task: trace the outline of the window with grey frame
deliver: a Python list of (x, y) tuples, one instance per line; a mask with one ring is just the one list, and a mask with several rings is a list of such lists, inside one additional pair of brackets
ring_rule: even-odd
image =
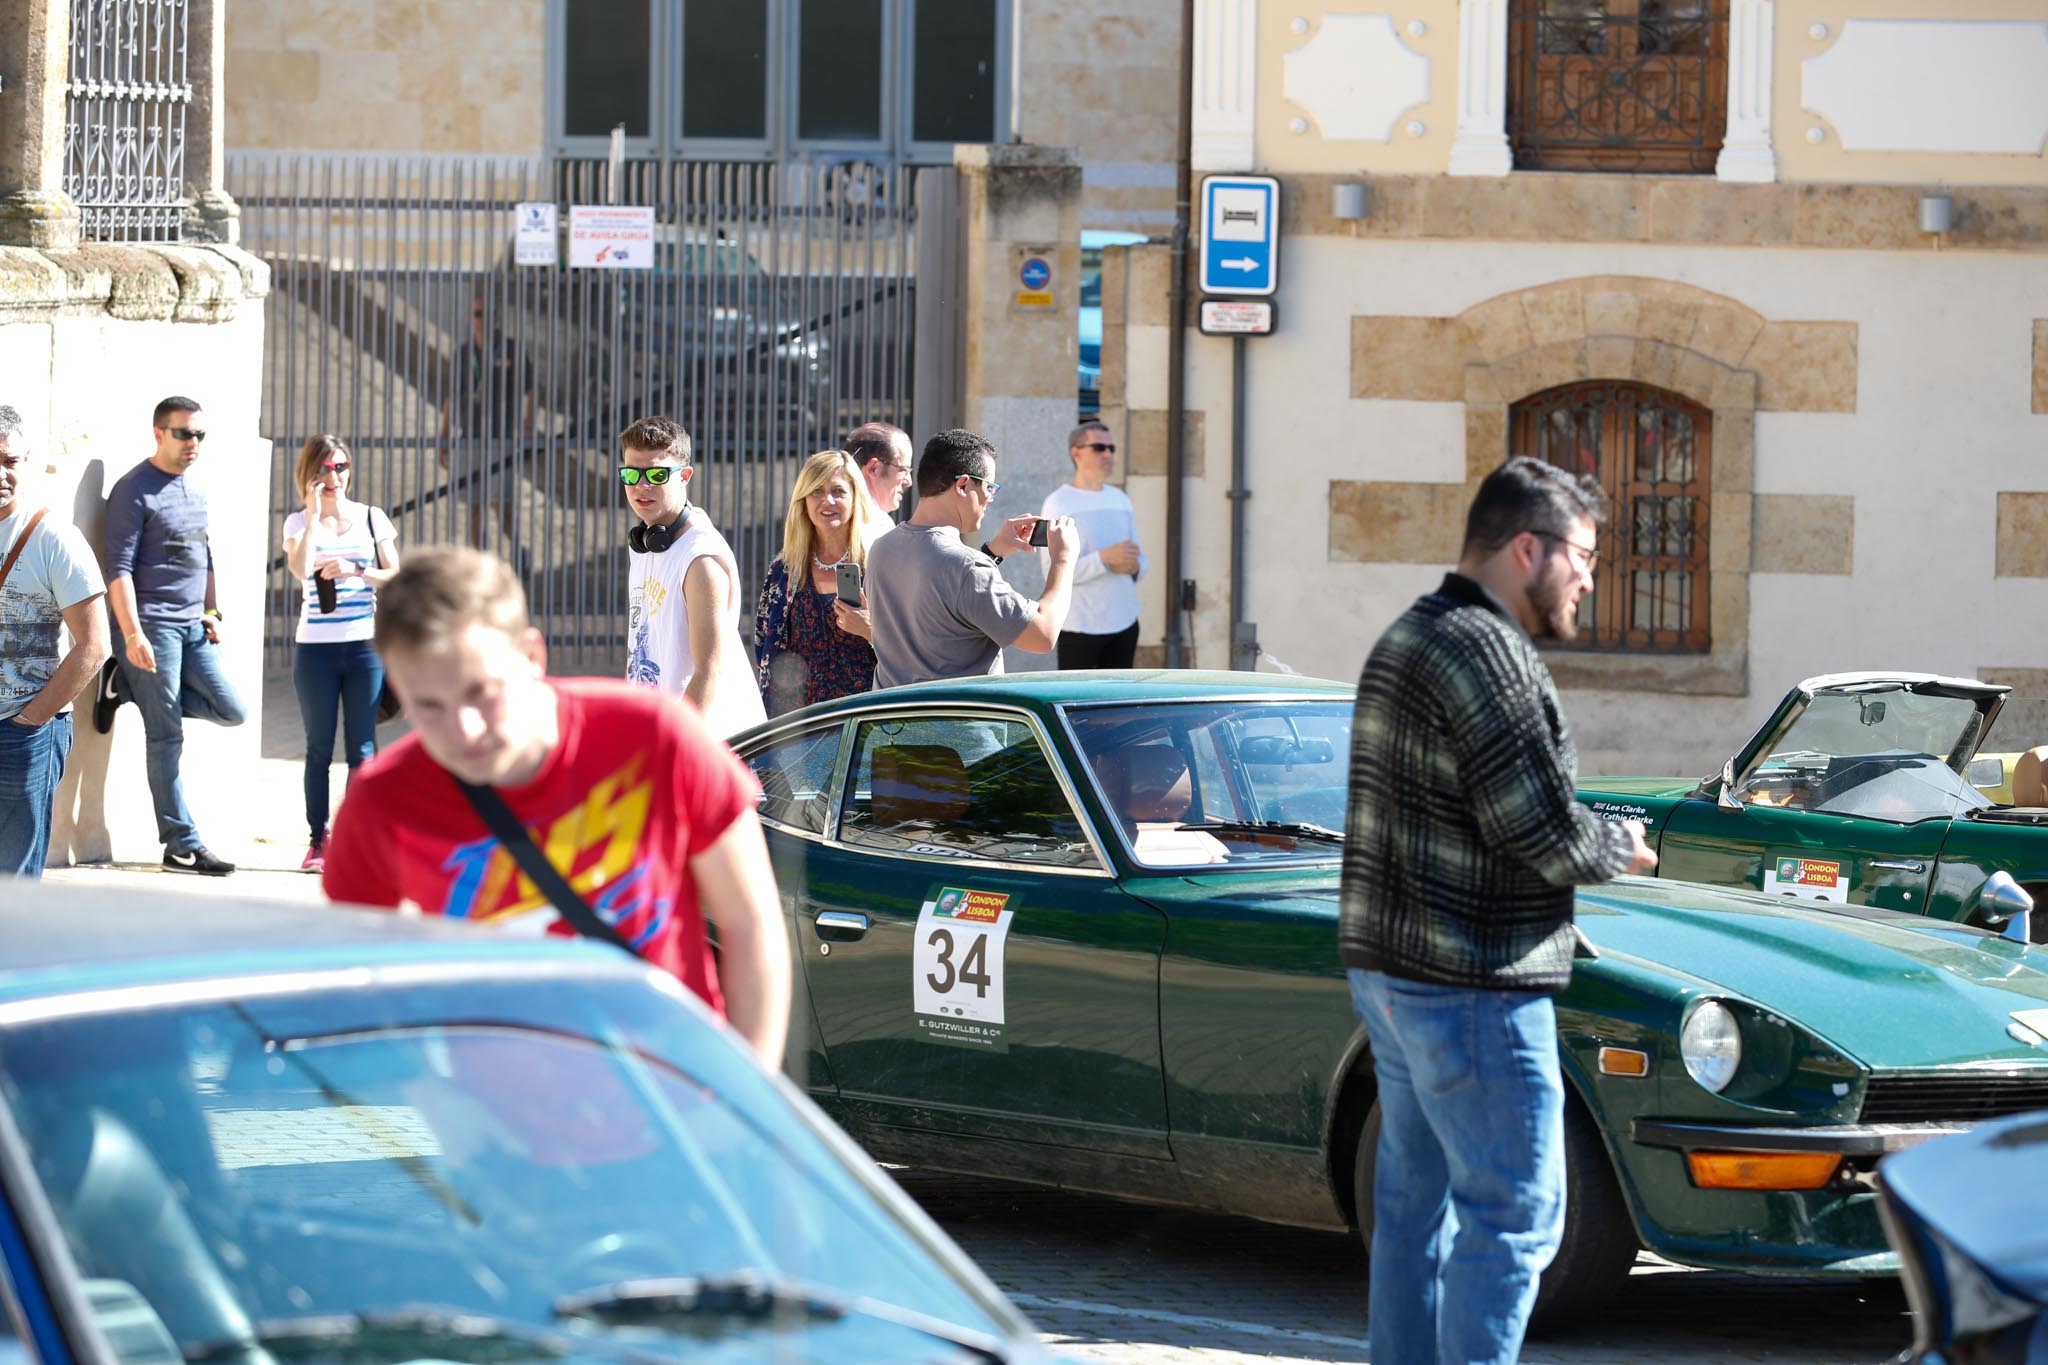
[(615, 126), (624, 125), (628, 155), (733, 160), (864, 159), (887, 163), (944, 162), (954, 144), (995, 141), (1007, 133), (1009, 24), (1015, 0), (550, 0), (550, 139), (556, 153), (574, 155), (601, 152)]

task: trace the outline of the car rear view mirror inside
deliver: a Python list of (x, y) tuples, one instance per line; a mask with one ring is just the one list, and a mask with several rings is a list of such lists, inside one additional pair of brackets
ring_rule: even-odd
[(1335, 746), (1327, 739), (1313, 737), (1294, 739), (1284, 736), (1254, 736), (1239, 740), (1239, 755), (1246, 764), (1282, 765), (1327, 764), (1335, 761)]

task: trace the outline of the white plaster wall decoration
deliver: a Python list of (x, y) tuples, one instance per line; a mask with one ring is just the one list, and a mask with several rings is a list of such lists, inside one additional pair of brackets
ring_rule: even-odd
[(2038, 155), (2048, 141), (2048, 21), (1887, 20), (1849, 19), (1829, 50), (1802, 63), (1802, 104), (1828, 120), (1844, 150)]
[(1396, 31), (1394, 17), (1387, 14), (1333, 14), (1326, 17), (1315, 37), (1283, 58), (1283, 93), (1290, 102), (1308, 111), (1326, 140), (1391, 141), (1399, 125), (1401, 113), (1429, 99), (1430, 61), (1406, 45)]
[(1194, 62), (1191, 119), (1191, 165), (1204, 171), (1246, 171), (1255, 165), (1257, 25), (1257, 0), (1195, 0)]
[(1460, 0), (1458, 42), (1458, 128), (1449, 158), (1448, 173), (1455, 176), (1506, 176), (1512, 168), (1512, 153), (1505, 134), (1505, 114), (1507, 79), (1507, 23), (1506, 0)]

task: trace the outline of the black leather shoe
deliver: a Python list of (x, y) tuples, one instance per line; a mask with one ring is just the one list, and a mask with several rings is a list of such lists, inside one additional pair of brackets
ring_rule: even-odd
[(163, 860), (164, 870), (211, 876), (224, 876), (235, 872), (235, 865), (218, 858), (202, 846), (183, 853), (166, 851)]
[(115, 660), (109, 659), (103, 666), (96, 681), (92, 717), (95, 730), (102, 734), (110, 733), (116, 712), (121, 704), (130, 699), (122, 683), (119, 667)]

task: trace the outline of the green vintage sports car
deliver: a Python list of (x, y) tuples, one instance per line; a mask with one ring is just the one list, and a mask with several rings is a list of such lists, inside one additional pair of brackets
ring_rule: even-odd
[[(734, 741), (765, 788), (761, 809), (802, 965), (792, 1071), (880, 1159), (1335, 1228), (1369, 1222), (1375, 1125), (1373, 1068), (1334, 945), (1352, 690), (1338, 683), (1240, 673), (1038, 673), (890, 689), (795, 712)], [(1651, 879), (1630, 879), (1580, 895), (1578, 920), (1597, 950), (1559, 1000), (1571, 1194), (1564, 1248), (1545, 1279), (1538, 1313), (1550, 1324), (1593, 1309), (1618, 1288), (1640, 1246), (1685, 1264), (1764, 1272), (1868, 1274), (1895, 1270), (1874, 1206), (1870, 1174), (1881, 1155), (1986, 1116), (2048, 1105), (2048, 954), (1972, 928), (1869, 907), (1820, 905)]]
[[(1644, 820), (1664, 878), (1746, 887), (1781, 896), (1878, 907), (1999, 928), (2007, 911), (1986, 902), (1985, 889), (1994, 873), (2005, 872), (2038, 901), (2048, 895), (2048, 809), (1998, 804), (1993, 795), (2010, 789), (2007, 765), (1994, 756), (1973, 763), (2009, 689), (1973, 680), (1907, 673), (1846, 673), (1808, 679), (1792, 690), (1769, 719), (1719, 772), (1701, 780), (1647, 777), (1587, 779), (1580, 786), (1580, 799), (1601, 815)], [(2031, 925), (2035, 943), (2048, 939), (2048, 913)]]

